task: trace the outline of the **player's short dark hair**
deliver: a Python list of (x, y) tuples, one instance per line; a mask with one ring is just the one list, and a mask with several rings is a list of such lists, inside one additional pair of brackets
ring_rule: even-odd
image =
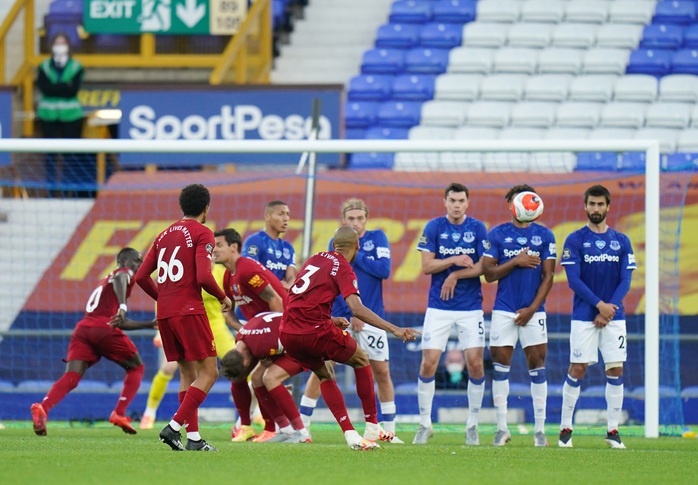
[(444, 198), (448, 197), (449, 192), (457, 192), (455, 193), (463, 192), (466, 194), (466, 198), (469, 198), (469, 190), (465, 185), (458, 183), (453, 183), (449, 184), (444, 191)]
[(234, 242), (238, 245), (238, 251), (242, 251), (242, 245), (243, 241), (241, 236), (235, 229), (231, 228), (228, 228), (214, 232), (214, 237), (224, 237), (227, 244), (231, 246)]
[(234, 349), (228, 351), (221, 360), (221, 373), (227, 378), (231, 380), (236, 380), (243, 376), (245, 372), (244, 358), (241, 353)]
[(288, 204), (287, 205), (284, 201), (278, 200), (273, 200), (266, 205), (265, 211), (267, 211), (271, 210), (275, 207), (281, 205), (287, 206)]
[(125, 263), (127, 258), (133, 253), (139, 252), (135, 249), (130, 247), (126, 247), (122, 249), (121, 249), (117, 255), (116, 261), (119, 266), (124, 266)]
[(590, 187), (585, 191), (584, 196), (584, 201), (586, 206), (589, 196), (597, 197), (601, 196), (605, 197), (607, 206), (611, 204), (611, 198), (610, 191), (606, 187), (597, 184)]
[(203, 213), (207, 206), (210, 205), (210, 194), (208, 190), (204, 185), (198, 184), (191, 184), (182, 189), (179, 198), (179, 204), (184, 216), (196, 217)]
[(510, 203), (517, 194), (524, 192), (532, 192), (537, 193), (535, 189), (529, 185), (525, 184), (517, 185), (511, 188), (505, 195), (505, 199)]

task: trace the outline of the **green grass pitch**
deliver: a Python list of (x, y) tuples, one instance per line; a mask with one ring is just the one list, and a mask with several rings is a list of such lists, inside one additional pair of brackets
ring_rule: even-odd
[[(436, 433), (426, 446), (383, 444), (380, 450), (369, 452), (354, 452), (346, 446), (338, 426), (334, 424), (312, 424), (313, 444), (230, 443), (229, 425), (203, 425), (201, 431), (204, 438), (219, 449), (218, 453), (173, 452), (156, 438), (160, 427), (130, 436), (105, 422), (87, 426), (49, 421), (47, 437), (34, 436), (30, 422), (9, 422), (0, 432), (0, 469), (3, 483), (10, 484), (198, 484), (359, 484), (366, 483), (395, 484), (591, 484), (616, 483), (631, 485), (644, 483), (661, 484), (695, 483), (698, 460), (698, 440), (673, 437), (646, 440), (639, 432), (630, 430), (622, 436), (628, 450), (611, 450), (603, 441), (605, 428), (579, 429), (574, 433), (574, 449), (557, 448), (556, 427), (548, 427), (549, 448), (533, 448), (532, 435), (518, 434), (516, 429), (511, 443), (501, 448), (489, 446), (495, 429), (490, 425), (480, 426), (480, 447), (465, 447), (462, 428), (457, 426), (436, 426)], [(411, 443), (416, 425), (398, 425), (398, 435), (407, 443)]]

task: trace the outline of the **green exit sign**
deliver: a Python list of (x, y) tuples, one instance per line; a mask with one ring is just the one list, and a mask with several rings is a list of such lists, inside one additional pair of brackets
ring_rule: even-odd
[(197, 34), (230, 35), (235, 33), (247, 14), (247, 0), (85, 0), (84, 27), (88, 33), (140, 34), (145, 33), (168, 34)]

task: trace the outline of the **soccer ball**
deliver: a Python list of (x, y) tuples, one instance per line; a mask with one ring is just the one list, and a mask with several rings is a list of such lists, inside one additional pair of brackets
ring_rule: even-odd
[(511, 208), (514, 218), (520, 222), (526, 223), (535, 221), (543, 214), (544, 206), (542, 199), (537, 193), (526, 191), (516, 195), (512, 201)]

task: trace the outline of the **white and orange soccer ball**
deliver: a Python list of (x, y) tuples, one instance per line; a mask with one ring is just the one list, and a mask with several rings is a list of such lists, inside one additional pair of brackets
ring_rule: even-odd
[(517, 194), (512, 201), (511, 206), (512, 215), (520, 222), (532, 222), (538, 219), (543, 214), (544, 208), (544, 204), (542, 199), (537, 193), (526, 191)]

